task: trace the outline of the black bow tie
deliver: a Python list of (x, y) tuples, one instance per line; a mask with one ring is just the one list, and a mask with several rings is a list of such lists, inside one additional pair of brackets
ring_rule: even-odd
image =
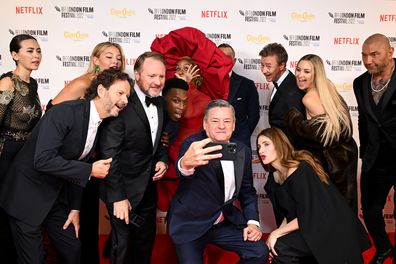
[(159, 104), (159, 98), (157, 97), (152, 97), (146, 96), (145, 99), (146, 106), (149, 107), (151, 103), (152, 104), (155, 106), (158, 106)]
[(275, 88), (278, 89), (279, 89), (278, 83), (277, 82), (273, 82)]

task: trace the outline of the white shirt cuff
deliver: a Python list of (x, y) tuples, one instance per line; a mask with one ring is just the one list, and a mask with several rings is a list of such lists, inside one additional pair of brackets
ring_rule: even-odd
[(246, 223), (249, 224), (253, 224), (257, 226), (259, 229), (260, 227), (260, 223), (258, 221), (254, 220), (250, 220)]
[(179, 159), (177, 165), (178, 168), (181, 173), (185, 176), (192, 176), (190, 175), (194, 174), (195, 170), (194, 168), (188, 170), (186, 169), (181, 168), (181, 160), (183, 157)]

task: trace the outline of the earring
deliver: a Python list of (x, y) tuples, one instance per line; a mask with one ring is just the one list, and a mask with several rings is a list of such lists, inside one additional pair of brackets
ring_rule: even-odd
[(99, 65), (96, 65), (95, 68), (95, 73), (99, 73), (100, 72), (100, 68)]

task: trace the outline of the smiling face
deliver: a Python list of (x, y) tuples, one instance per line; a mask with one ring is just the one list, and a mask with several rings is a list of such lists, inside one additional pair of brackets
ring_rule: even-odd
[(117, 47), (113, 46), (109, 46), (98, 56), (100, 57), (93, 57), (94, 63), (97, 67), (98, 66), (101, 71), (111, 68), (120, 69), (121, 65), (122, 56), (120, 51)]
[(118, 115), (121, 110), (127, 106), (128, 102), (128, 98), (130, 95), (131, 88), (129, 82), (126, 80), (117, 80), (107, 89), (101, 85), (98, 86), (98, 94), (102, 103), (103, 109), (103, 113), (101, 118), (111, 117), (110, 116), (114, 117)]
[(17, 53), (13, 51), (11, 54), (13, 59), (17, 62), (17, 65), (31, 71), (32, 70), (37, 70), (40, 64), (42, 58), (41, 49), (37, 41), (33, 39), (27, 39), (20, 42), (20, 48)]
[(164, 98), (165, 98), (167, 105), (168, 115), (170, 119), (177, 122), (181, 118), (185, 111), (187, 106), (188, 100), (187, 90), (176, 88), (171, 88), (165, 96)]
[(298, 64), (295, 71), (295, 75), (297, 80), (297, 84), (298, 86), (301, 90), (305, 90), (314, 87), (314, 71), (313, 66), (311, 62), (306, 60), (300, 60)]
[(207, 119), (204, 119), (203, 126), (206, 133), (208, 137), (217, 142), (228, 142), (230, 139), (235, 128), (235, 121), (233, 113), (230, 107), (215, 107), (210, 109), (207, 115)]
[(278, 64), (276, 55), (270, 55), (265, 57), (261, 57), (261, 70), (265, 77), (267, 81), (267, 82), (271, 82), (276, 81), (278, 80), (285, 70), (285, 65), (284, 63)]
[(265, 165), (272, 164), (278, 160), (278, 156), (273, 143), (271, 139), (265, 136), (261, 135), (258, 139), (257, 146), (257, 150), (260, 157), (262, 161)]
[(146, 95), (151, 97), (155, 97), (160, 96), (162, 90), (164, 86), (165, 80), (165, 76), (166, 68), (163, 62), (157, 59), (149, 57), (145, 59), (141, 67), (141, 71), (135, 71), (135, 79), (137, 84), (142, 92)]

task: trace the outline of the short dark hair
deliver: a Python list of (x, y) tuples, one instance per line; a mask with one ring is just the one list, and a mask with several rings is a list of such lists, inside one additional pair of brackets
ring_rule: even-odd
[(275, 55), (278, 65), (282, 64), (283, 62), (286, 66), (286, 64), (288, 60), (288, 56), (287, 52), (283, 46), (281, 44), (277, 43), (269, 43), (271, 44), (268, 44), (259, 52), (259, 56), (264, 57)]
[(101, 85), (107, 89), (109, 89), (112, 84), (114, 84), (115, 81), (120, 80), (126, 80), (130, 84), (131, 90), (131, 92), (134, 85), (134, 82), (127, 73), (122, 72), (118, 69), (110, 68), (106, 70), (105, 70), (98, 74), (98, 75), (91, 83), (91, 84), (87, 90), (85, 96), (86, 99), (91, 100), (95, 98), (98, 94), (97, 89), (99, 85)]
[(162, 94), (165, 96), (170, 90), (174, 88), (179, 89), (185, 90), (187, 91), (189, 87), (187, 82), (182, 79), (174, 77), (175, 78), (171, 78), (166, 81), (164, 87), (162, 91)]
[(222, 99), (216, 99), (209, 102), (209, 103), (206, 108), (204, 114), (204, 120), (207, 121), (209, 111), (214, 108), (216, 107), (225, 108), (230, 108), (232, 111), (234, 120), (236, 120), (234, 107), (227, 101)]
[(232, 51), (234, 59), (235, 57), (235, 51), (232, 46), (226, 43), (221, 43), (223, 44), (218, 45), (218, 48), (230, 48)]
[(164, 57), (161, 53), (149, 51), (145, 52), (138, 57), (134, 65), (134, 71), (141, 72), (141, 69), (144, 62), (147, 58), (151, 58), (161, 61), (166, 67), (166, 62)]

